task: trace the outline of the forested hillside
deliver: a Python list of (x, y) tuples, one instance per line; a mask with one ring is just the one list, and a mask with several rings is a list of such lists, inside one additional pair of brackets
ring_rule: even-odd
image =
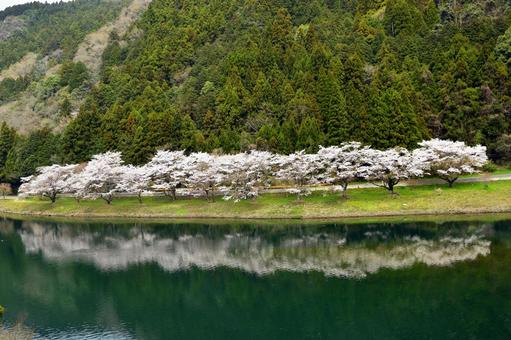
[(122, 150), (128, 162), (143, 163), (157, 147), (211, 151), (220, 148), (225, 152), (254, 147), (281, 152), (303, 149), (312, 150), (320, 144), (328, 145), (356, 139), (381, 148), (397, 145), (410, 146), (429, 136), (464, 140), (469, 143), (486, 143), (494, 153), (497, 142), (508, 132), (509, 96), (508, 56), (511, 52), (507, 5), (503, 2), (484, 1), (446, 2), (398, 0), (357, 2), (339, 1), (155, 0), (138, 24), (144, 35), (122, 48), (114, 40), (104, 56), (105, 64), (102, 80), (77, 118), (64, 132), (63, 145), (66, 161), (85, 160), (94, 152), (112, 149)]
[[(66, 125), (69, 119), (69, 113), (76, 110), (90, 89), (90, 78), (82, 65), (71, 65), (79, 52), (79, 48), (87, 35), (114, 20), (122, 8), (128, 4), (128, 0), (78, 0), (73, 2), (49, 4), (32, 3), (11, 7), (0, 13), (0, 121), (5, 121), (11, 126), (24, 133), (43, 127), (58, 129)], [(70, 87), (66, 87), (66, 78), (70, 68), (76, 73), (76, 81)]]
[[(253, 148), (285, 153), (301, 149), (313, 151), (320, 145), (334, 145), (354, 139), (381, 149), (397, 145), (413, 148), (422, 139), (437, 137), (487, 145), (491, 157), (497, 161), (511, 159), (510, 110), (510, 92), (511, 36), (509, 6), (505, 1), (368, 0), (364, 1), (314, 0), (155, 0), (127, 33), (111, 31), (108, 44), (102, 55), (97, 81), (90, 82), (77, 116), (63, 129), (36, 131), (21, 137), (5, 125), (0, 132), (0, 164), (5, 179), (14, 179), (33, 171), (34, 166), (54, 162), (78, 162), (86, 160), (93, 154), (108, 150), (122, 150), (126, 162), (138, 164), (145, 162), (160, 148), (229, 153)], [(92, 70), (81, 62), (68, 62), (58, 73), (60, 87), (79, 88)], [(16, 52), (15, 40), (0, 41), (0, 65), (11, 65), (26, 52), (47, 53), (53, 49), (43, 45)], [(83, 36), (75, 35), (62, 45), (64, 56), (74, 53)], [(104, 6), (104, 2), (81, 0), (72, 4), (87, 6)], [(61, 102), (62, 112), (69, 114), (71, 102)], [(11, 86), (24, 89), (22, 77)]]

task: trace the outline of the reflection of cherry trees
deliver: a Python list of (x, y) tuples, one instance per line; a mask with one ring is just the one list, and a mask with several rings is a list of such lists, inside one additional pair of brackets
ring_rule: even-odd
[(45, 258), (52, 261), (83, 261), (92, 263), (102, 270), (122, 270), (131, 265), (143, 263), (156, 263), (167, 271), (180, 271), (196, 267), (206, 270), (222, 267), (237, 269), (260, 275), (270, 274), (279, 271), (301, 272), (316, 271), (328, 276), (349, 277), (361, 278), (384, 269), (398, 269), (407, 268), (417, 264), (424, 264), (430, 266), (447, 266), (460, 261), (472, 260), (490, 254), (490, 242), (477, 232), (468, 235), (452, 236), (440, 236), (431, 240), (412, 235), (400, 237), (396, 240), (388, 240), (386, 235), (369, 232), (365, 234), (364, 238), (356, 242), (348, 242), (344, 233), (310, 233), (304, 234), (288, 233), (277, 235), (270, 233), (263, 235), (251, 232), (227, 232), (214, 235), (199, 232), (192, 235), (183, 231), (171, 236), (164, 236), (155, 231), (149, 231), (142, 228), (128, 228), (117, 234), (78, 230), (70, 225), (57, 228), (51, 225), (26, 222), (19, 231), (26, 251), (30, 253), (42, 253)]

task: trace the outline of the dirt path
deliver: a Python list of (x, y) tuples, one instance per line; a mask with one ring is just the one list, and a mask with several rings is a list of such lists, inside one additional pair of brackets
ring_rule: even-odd
[[(494, 175), (488, 174), (484, 174), (476, 177), (460, 178), (454, 183), (469, 183), (486, 182), (506, 180), (511, 180), (511, 174), (500, 174)], [(438, 178), (424, 178), (422, 179), (415, 179), (401, 182), (396, 186), (412, 186), (435, 185), (447, 185), (446, 182)], [(348, 186), (348, 189), (361, 188), (372, 188), (377, 187), (371, 183), (363, 182), (365, 183), (356, 182)], [(340, 189), (340, 186), (316, 186), (309, 188), (313, 191), (317, 191), (335, 189)], [(263, 191), (265, 193), (282, 193), (286, 192), (287, 188), (271, 188)]]

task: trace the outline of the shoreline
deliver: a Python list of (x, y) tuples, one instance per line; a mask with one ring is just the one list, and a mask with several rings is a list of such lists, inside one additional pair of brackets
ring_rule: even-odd
[(321, 223), (350, 224), (374, 223), (433, 222), (443, 223), (447, 222), (494, 221), (511, 220), (511, 209), (503, 211), (471, 211), (443, 213), (414, 213), (394, 214), (338, 216), (324, 217), (256, 217), (180, 216), (164, 216), (120, 215), (78, 214), (72, 215), (16, 212), (0, 210), (0, 218), (6, 219), (40, 221), (68, 223), (110, 223), (115, 224), (134, 223), (163, 224), (207, 224), (214, 225), (233, 224), (245, 225), (254, 224), (265, 226), (313, 225)]
[(96, 224), (102, 224), (107, 223), (113, 225), (140, 224), (161, 225), (187, 225), (191, 226), (205, 224), (212, 226), (223, 226), (227, 225), (273, 227), (283, 228), (297, 226), (312, 226), (320, 224), (349, 225), (354, 225), (372, 223), (426, 223), (430, 222), (440, 224), (454, 222), (462, 222), (469, 223), (473, 221), (493, 222), (511, 220), (511, 210), (507, 212), (494, 212), (435, 214), (420, 214), (368, 216), (335, 217), (329, 218), (322, 217), (318, 218), (308, 218), (304, 219), (296, 218), (226, 218), (215, 217), (213, 218), (201, 217), (165, 217), (161, 216), (153, 217), (139, 216), (135, 217), (129, 216), (74, 216), (12, 213), (0, 211), (0, 219), (6, 219), (22, 221), (45, 222), (72, 224), (81, 224), (85, 223)]
[(435, 218), (439, 216), (464, 217), (472, 215), (487, 216), (494, 214), (511, 214), (511, 181), (498, 181), (487, 183), (460, 183), (452, 189), (437, 185), (401, 187), (397, 197), (388, 195), (385, 191), (378, 188), (364, 189), (352, 189), (348, 191), (349, 198), (345, 199), (328, 191), (316, 192), (300, 201), (294, 196), (282, 194), (264, 194), (254, 200), (237, 202), (218, 200), (210, 203), (200, 199), (181, 199), (170, 201), (163, 197), (144, 197), (142, 204), (134, 198), (125, 197), (115, 199), (110, 206), (100, 201), (85, 200), (79, 203), (68, 197), (60, 197), (54, 205), (46, 200), (35, 198), (24, 199), (18, 198), (0, 200), (0, 214), (40, 218), (87, 219), (162, 220), (171, 220), (264, 221), (330, 221), (368, 219), (408, 218), (413, 219)]
[(224, 216), (212, 215), (183, 215), (161, 214), (120, 214), (82, 213), (58, 213), (17, 211), (4, 209), (0, 208), (0, 215), (10, 215), (28, 217), (64, 218), (83, 219), (130, 219), (139, 220), (143, 219), (154, 220), (216, 220), (220, 221), (224, 220), (243, 221), (283, 221), (287, 220), (310, 221), (317, 221), (322, 220), (329, 221), (338, 221), (344, 219), (352, 220), (365, 218), (378, 219), (405, 217), (443, 217), (452, 216), (456, 217), (469, 216), (481, 216), (499, 214), (511, 214), (511, 207), (507, 209), (476, 209), (456, 210), (434, 211), (418, 211), (386, 212), (378, 213), (326, 215), (321, 216), (317, 215), (299, 216), (270, 216), (266, 217), (260, 216), (244, 216), (228, 215)]

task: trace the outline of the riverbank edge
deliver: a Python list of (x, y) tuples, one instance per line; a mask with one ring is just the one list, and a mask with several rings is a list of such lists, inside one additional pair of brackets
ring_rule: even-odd
[(13, 217), (61, 218), (82, 220), (85, 219), (125, 219), (148, 220), (174, 220), (193, 221), (214, 220), (221, 221), (225, 220), (236, 221), (283, 221), (287, 220), (302, 221), (330, 221), (353, 220), (369, 218), (372, 219), (383, 219), (407, 217), (411, 217), (418, 220), (422, 218), (471, 217), (482, 217), (493, 214), (505, 215), (511, 219), (511, 207), (504, 209), (481, 208), (477, 209), (452, 209), (429, 211), (420, 210), (414, 211), (394, 211), (374, 213), (348, 213), (327, 215), (287, 216), (282, 215), (270, 216), (249, 216), (227, 215), (223, 216), (202, 214), (181, 215), (169, 214), (142, 214), (110, 213), (106, 214), (102, 213), (59, 213), (26, 211), (22, 211), (0, 208), (0, 215)]

